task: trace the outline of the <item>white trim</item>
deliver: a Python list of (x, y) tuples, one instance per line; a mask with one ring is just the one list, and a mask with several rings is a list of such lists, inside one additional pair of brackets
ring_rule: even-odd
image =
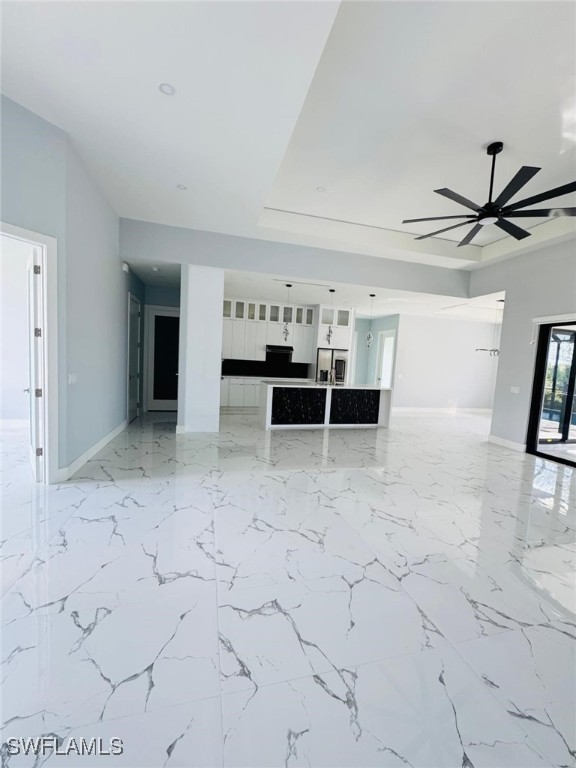
[(560, 315), (537, 317), (532, 319), (532, 323), (537, 324), (561, 323), (574, 322), (576, 321), (576, 313), (572, 312), (573, 313), (567, 313)]
[[(143, 391), (144, 411), (155, 410), (177, 411), (177, 398), (172, 404), (172, 401), (157, 401), (151, 409), (152, 401), (152, 397), (148, 395), (153, 391), (151, 386), (153, 377), (153, 355), (154, 343), (153, 324), (152, 319), (157, 315), (175, 316), (180, 317), (180, 307), (169, 307), (157, 305), (145, 305), (145, 312), (144, 337), (144, 384)], [(160, 406), (160, 403), (164, 404), (164, 408)]]
[(59, 469), (56, 482), (63, 482), (67, 480), (74, 474), (88, 461), (108, 444), (113, 439), (124, 430), (128, 427), (128, 423), (127, 419), (122, 422), (114, 429), (104, 437), (92, 446), (73, 462), (69, 466)]
[(141, 350), (140, 346), (142, 342), (142, 335), (141, 331), (142, 321), (142, 301), (134, 294), (128, 291), (128, 314), (127, 321), (128, 325), (127, 332), (127, 363), (126, 386), (126, 414), (128, 422), (130, 423), (130, 387), (129, 383), (130, 369), (130, 319), (131, 301), (134, 300), (138, 305), (138, 337), (137, 341), (138, 359), (138, 381), (137, 404), (137, 413), (135, 419), (140, 415), (141, 409), (140, 397), (142, 380), (141, 361)]
[(470, 408), (464, 407), (460, 408), (454, 407), (412, 407), (394, 406), (392, 409), (392, 413), (409, 415), (410, 414), (449, 414), (465, 413), (478, 414), (490, 414), (493, 410), (490, 408)]
[(58, 263), (57, 240), (49, 236), (0, 221), (0, 234), (23, 241), (39, 248), (42, 253), (41, 257), (43, 296), (43, 319), (44, 373), (42, 386), (43, 392), (43, 422), (45, 441), (44, 450), (45, 468), (43, 482), (47, 484), (57, 482), (59, 471), (59, 447), (58, 348), (59, 343), (58, 322)]
[(488, 435), (488, 442), (513, 450), (522, 452), (526, 452), (526, 446), (527, 445), (507, 440), (493, 435)]

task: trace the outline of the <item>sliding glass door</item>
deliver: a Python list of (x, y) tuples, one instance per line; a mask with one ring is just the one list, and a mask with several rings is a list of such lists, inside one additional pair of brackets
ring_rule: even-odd
[(540, 330), (528, 442), (528, 448), (530, 452), (571, 463), (576, 462), (576, 324), (542, 326)]

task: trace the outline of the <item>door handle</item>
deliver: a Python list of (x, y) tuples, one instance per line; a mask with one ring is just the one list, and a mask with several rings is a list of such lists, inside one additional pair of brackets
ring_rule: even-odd
[(28, 393), (30, 393), (30, 388), (27, 388), (23, 389), (23, 392)]

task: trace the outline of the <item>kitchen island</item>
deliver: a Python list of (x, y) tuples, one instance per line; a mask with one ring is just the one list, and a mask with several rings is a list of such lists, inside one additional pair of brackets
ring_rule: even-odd
[(261, 381), (260, 404), (260, 423), (266, 430), (281, 429), (367, 428), (387, 427), (389, 423), (392, 390), (373, 387), (364, 387), (284, 382)]

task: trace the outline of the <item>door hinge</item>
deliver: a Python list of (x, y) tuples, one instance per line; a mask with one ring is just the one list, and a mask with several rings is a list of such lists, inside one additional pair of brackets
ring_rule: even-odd
[(40, 328), (35, 328), (34, 331), (34, 336), (37, 337), (41, 337), (42, 333)]
[(33, 273), (36, 275), (42, 274), (41, 273), (41, 269), (40, 265), (34, 265), (33, 269)]
[(42, 397), (43, 393), (41, 388), (37, 388), (36, 390), (35, 388), (35, 396), (38, 397)]
[(43, 456), (43, 449), (41, 448), (36, 448), (35, 454), (37, 455), (35, 456)]

